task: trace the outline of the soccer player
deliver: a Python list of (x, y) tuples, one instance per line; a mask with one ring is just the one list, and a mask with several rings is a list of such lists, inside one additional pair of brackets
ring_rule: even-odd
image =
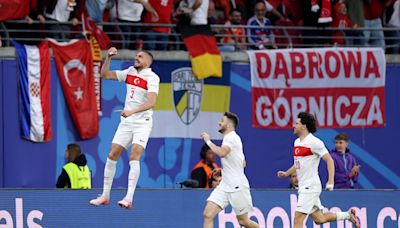
[(132, 207), (132, 202), (134, 193), (140, 174), (140, 158), (147, 144), (152, 127), (152, 109), (155, 105), (158, 92), (160, 79), (150, 68), (153, 61), (153, 57), (151, 53), (143, 50), (137, 52), (134, 61), (134, 65), (122, 71), (110, 71), (109, 68), (111, 57), (117, 54), (117, 49), (113, 47), (108, 50), (108, 54), (101, 69), (101, 76), (106, 79), (116, 80), (126, 83), (126, 94), (124, 110), (115, 110), (121, 113), (121, 121), (114, 136), (109, 154), (105, 165), (103, 191), (102, 195), (97, 198), (90, 201), (93, 206), (107, 205), (109, 203), (110, 195), (113, 179), (115, 174), (117, 161), (122, 153), (132, 144), (132, 148), (130, 152), (130, 169), (128, 177), (128, 190), (126, 196), (118, 203), (121, 207), (129, 209)]
[(221, 157), (222, 169), (222, 180), (218, 186), (213, 190), (207, 201), (204, 211), (204, 228), (212, 228), (214, 217), (229, 204), (231, 205), (237, 217), (239, 224), (247, 228), (258, 228), (259, 226), (248, 218), (248, 212), (253, 211), (252, 199), (250, 193), (249, 183), (244, 173), (245, 159), (241, 138), (235, 131), (239, 121), (237, 115), (227, 111), (219, 123), (219, 132), (223, 134), (223, 141), (221, 146), (218, 146), (211, 142), (209, 136), (206, 132), (201, 133), (201, 136), (214, 153)]
[(309, 214), (317, 225), (338, 220), (349, 220), (358, 228), (360, 227), (359, 220), (354, 209), (350, 209), (348, 212), (324, 213), (321, 212), (322, 206), (319, 197), (322, 191), (321, 182), (318, 173), (318, 168), (321, 157), (327, 164), (328, 174), (328, 181), (326, 185), (327, 190), (333, 190), (334, 184), (334, 162), (322, 141), (313, 135), (313, 134), (317, 129), (315, 117), (311, 113), (302, 112), (298, 114), (296, 123), (294, 127), (294, 134), (299, 137), (295, 140), (293, 152), (294, 160), (294, 165), (286, 171), (278, 171), (277, 176), (280, 177), (289, 177), (292, 173), (297, 172), (299, 190), (298, 191), (298, 202), (295, 214), (294, 223), (294, 228), (303, 228), (303, 222)]

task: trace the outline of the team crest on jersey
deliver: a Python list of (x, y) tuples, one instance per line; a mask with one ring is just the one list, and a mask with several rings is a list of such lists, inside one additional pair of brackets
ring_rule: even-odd
[(194, 121), (200, 112), (201, 105), (202, 101), (203, 81), (197, 80), (193, 75), (192, 69), (189, 67), (185, 67), (174, 70), (171, 74), (171, 82), (172, 86), (173, 98), (175, 110), (181, 120), (184, 124), (188, 125)]

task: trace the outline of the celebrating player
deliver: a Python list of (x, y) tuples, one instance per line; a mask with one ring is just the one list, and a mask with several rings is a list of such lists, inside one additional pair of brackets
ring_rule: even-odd
[(132, 148), (130, 154), (130, 169), (128, 177), (128, 190), (126, 196), (118, 203), (121, 207), (129, 209), (132, 207), (132, 202), (134, 193), (140, 174), (140, 158), (147, 144), (152, 127), (152, 109), (155, 105), (158, 92), (160, 79), (150, 68), (153, 61), (153, 57), (151, 53), (142, 50), (137, 52), (134, 61), (134, 65), (122, 71), (110, 71), (109, 68), (111, 57), (117, 54), (117, 49), (113, 47), (108, 50), (108, 54), (102, 67), (101, 72), (102, 77), (106, 79), (116, 80), (126, 83), (126, 91), (125, 106), (123, 110), (115, 110), (121, 113), (121, 121), (115, 134), (112, 143), (110, 152), (105, 165), (103, 191), (102, 195), (97, 198), (90, 201), (93, 206), (107, 205), (109, 202), (111, 188), (116, 169), (116, 165), (121, 153), (125, 150), (132, 144)]
[(238, 118), (235, 113), (226, 112), (219, 123), (220, 128), (219, 132), (223, 134), (223, 141), (220, 147), (211, 142), (208, 134), (204, 132), (200, 135), (214, 153), (221, 157), (222, 169), (222, 179), (220, 183), (213, 191), (207, 200), (207, 201), (204, 211), (204, 228), (212, 228), (214, 217), (229, 204), (231, 205), (237, 217), (239, 224), (247, 228), (258, 228), (259, 226), (248, 218), (248, 212), (253, 211), (252, 199), (250, 193), (249, 183), (244, 173), (245, 159), (241, 138), (235, 131), (238, 124)]
[(303, 228), (303, 223), (307, 215), (310, 215), (316, 224), (321, 224), (339, 220), (349, 220), (358, 228), (360, 227), (359, 220), (354, 209), (350, 209), (348, 212), (324, 213), (321, 212), (322, 206), (319, 197), (322, 191), (321, 182), (318, 173), (318, 168), (321, 157), (327, 163), (328, 175), (328, 181), (326, 185), (326, 190), (333, 190), (334, 184), (334, 163), (323, 142), (312, 134), (317, 131), (316, 121), (315, 117), (309, 113), (303, 112), (298, 114), (298, 118), (294, 127), (294, 134), (299, 137), (295, 140), (293, 152), (294, 160), (294, 165), (286, 171), (278, 171), (277, 176), (280, 177), (289, 177), (292, 173), (297, 172), (298, 184), (298, 202), (295, 214), (294, 223), (294, 228)]

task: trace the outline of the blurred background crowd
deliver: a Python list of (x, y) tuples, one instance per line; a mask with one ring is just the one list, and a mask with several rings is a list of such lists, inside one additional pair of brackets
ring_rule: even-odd
[(20, 42), (29, 44), (37, 43), (44, 38), (48, 37), (63, 41), (82, 37), (82, 14), (88, 15), (111, 39), (114, 47), (126, 49), (168, 50), (184, 50), (180, 37), (179, 24), (200, 25), (210, 25), (217, 41), (220, 51), (232, 51), (303, 47), (340, 46), (359, 47), (368, 46), (384, 48), (387, 54), (394, 54), (399, 53), (400, 35), (400, 5), (399, 0), (263, 0), (124, 0), (25, 0), (24, 4), (29, 1), (29, 15), (11, 20), (3, 20), (0, 24), (0, 33), (2, 46), (10, 46), (10, 40), (14, 39)]

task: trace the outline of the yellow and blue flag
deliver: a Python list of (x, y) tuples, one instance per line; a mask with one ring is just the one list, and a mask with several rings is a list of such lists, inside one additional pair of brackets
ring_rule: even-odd
[(151, 137), (160, 138), (168, 137), (181, 138), (200, 138), (201, 131), (209, 133), (212, 139), (221, 139), (221, 134), (217, 132), (219, 128), (218, 123), (222, 117), (224, 112), (229, 111), (230, 99), (230, 63), (223, 63), (223, 76), (219, 78), (210, 77), (203, 80), (197, 80), (194, 76), (191, 68), (189, 64), (183, 64), (183, 62), (174, 62), (174, 64), (163, 62), (153, 69), (160, 77), (160, 86), (157, 100), (157, 104), (153, 111), (154, 122)]

